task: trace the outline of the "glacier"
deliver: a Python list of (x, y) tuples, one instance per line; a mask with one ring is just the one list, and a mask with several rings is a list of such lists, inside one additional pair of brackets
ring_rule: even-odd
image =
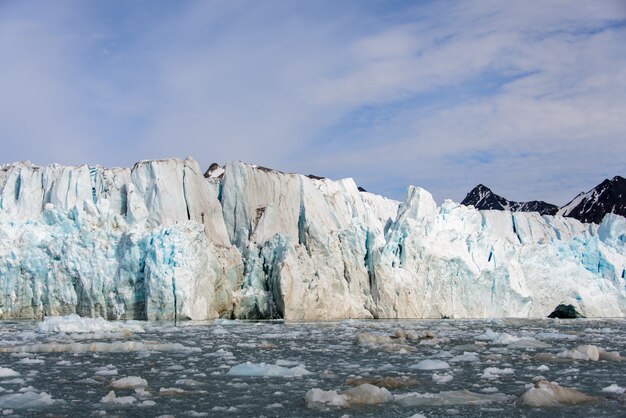
[(42, 168), (28, 162), (0, 165), (0, 318), (30, 319), (70, 314), (111, 319), (173, 320), (222, 318), (312, 320), (355, 318), (433, 318), (546, 317), (559, 303), (571, 304), (586, 317), (626, 317), (626, 217), (608, 214), (599, 225), (582, 223), (574, 219), (528, 212), (482, 211), (447, 200), (439, 207), (428, 191), (410, 185), (403, 203), (359, 190), (353, 179), (332, 180), (287, 173), (239, 162), (228, 163), (221, 177), (205, 178), (196, 162), (189, 158), (139, 162), (131, 168), (106, 168), (86, 165), (71, 167), (54, 164)]

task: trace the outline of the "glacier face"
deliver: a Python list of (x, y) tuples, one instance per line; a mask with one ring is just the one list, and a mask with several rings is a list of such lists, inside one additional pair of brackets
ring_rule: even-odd
[(599, 226), (571, 219), (519, 212), (481, 211), (446, 200), (439, 208), (428, 191), (410, 186), (404, 203), (359, 191), (352, 178), (336, 181), (289, 174), (241, 163), (228, 163), (221, 178), (205, 179), (195, 160), (170, 160), (138, 162), (132, 169), (53, 165), (41, 168), (22, 162), (0, 167), (0, 307), (2, 318), (32, 318), (73, 313), (116, 319), (208, 319), (217, 317), (282, 318), (293, 320), (352, 318), (417, 318), (546, 317), (559, 303), (572, 304), (585, 316), (626, 317), (626, 218), (608, 214)]

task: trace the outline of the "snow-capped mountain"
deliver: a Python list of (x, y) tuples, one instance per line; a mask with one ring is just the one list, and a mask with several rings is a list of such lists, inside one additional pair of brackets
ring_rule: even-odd
[(436, 318), (545, 317), (560, 304), (571, 305), (585, 317), (626, 317), (626, 217), (608, 214), (599, 225), (582, 223), (575, 219), (528, 212), (482, 211), (447, 200), (439, 207), (427, 190), (410, 186), (402, 203), (359, 190), (353, 179), (333, 180), (286, 173), (238, 162), (212, 168), (206, 178), (194, 160), (141, 161), (130, 168), (105, 168), (98, 166), (35, 166), (26, 162), (0, 166), (0, 318), (36, 318), (73, 313), (116, 319), (176, 320), (224, 317), (311, 320), (350, 318)]
[(556, 214), (559, 208), (555, 205), (542, 201), (516, 202), (507, 200), (503, 197), (496, 194), (486, 186), (479, 184), (467, 194), (461, 204), (466, 205), (471, 205), (480, 210), (507, 210), (515, 212), (537, 212), (543, 215), (552, 215)]
[(622, 216), (626, 216), (626, 179), (620, 176), (616, 176), (610, 180), (606, 179), (601, 183), (587, 192), (582, 192), (567, 204), (559, 209), (558, 214), (564, 216), (576, 218), (582, 222), (589, 222), (600, 223), (607, 213), (614, 213)]

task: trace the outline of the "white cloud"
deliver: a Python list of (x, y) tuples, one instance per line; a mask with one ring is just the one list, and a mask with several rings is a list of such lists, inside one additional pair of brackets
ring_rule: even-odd
[(409, 182), (430, 188), (438, 199), (450, 196), (458, 200), (479, 181), (514, 199), (541, 198), (561, 203), (573, 194), (623, 170), (626, 102), (625, 6), (619, 1), (560, 1), (522, 2), (476, 1), (418, 3), (406, 9), (396, 5), (354, 2), (314, 2), (310, 4), (287, 4), (283, 2), (212, 2), (158, 3), (149, 9), (138, 3), (123, 10), (101, 3), (91, 8), (82, 3), (56, 3), (43, 8), (27, 2), (5, 8), (0, 17), (0, 62), (12, 63), (0, 68), (0, 136), (5, 162), (28, 158), (40, 163), (100, 162), (109, 165), (128, 165), (138, 159), (193, 155), (204, 166), (214, 161), (245, 160), (282, 169), (340, 177), (352, 176), (369, 189), (398, 197)]

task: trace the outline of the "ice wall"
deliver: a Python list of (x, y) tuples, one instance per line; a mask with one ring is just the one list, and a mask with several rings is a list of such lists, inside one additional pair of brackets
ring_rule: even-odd
[(131, 169), (104, 169), (100, 167), (65, 167), (53, 165), (44, 168), (21, 163), (0, 167), (0, 309), (3, 318), (39, 318), (44, 315), (75, 313), (86, 316), (100, 316), (111, 319), (130, 318), (158, 320), (202, 319), (231, 314), (233, 307), (233, 294), (241, 285), (242, 267), (240, 253), (230, 245), (215, 191), (205, 181), (195, 160), (173, 160), (139, 162)]
[(222, 179), (205, 179), (195, 160), (170, 160), (138, 162), (132, 169), (106, 169), (96, 166), (65, 167), (57, 165), (42, 167), (21, 163), (0, 166), (0, 306), (2, 318), (30, 318), (71, 313), (109, 318), (170, 319), (206, 319), (221, 316), (246, 318), (331, 319), (338, 318), (545, 317), (560, 303), (573, 304), (586, 316), (626, 316), (626, 219), (609, 214), (599, 226), (579, 223), (576, 219), (497, 211), (480, 211), (448, 201), (438, 208), (429, 192), (411, 186), (403, 203), (359, 191), (352, 179), (334, 181), (284, 173), (242, 163), (228, 163)]

